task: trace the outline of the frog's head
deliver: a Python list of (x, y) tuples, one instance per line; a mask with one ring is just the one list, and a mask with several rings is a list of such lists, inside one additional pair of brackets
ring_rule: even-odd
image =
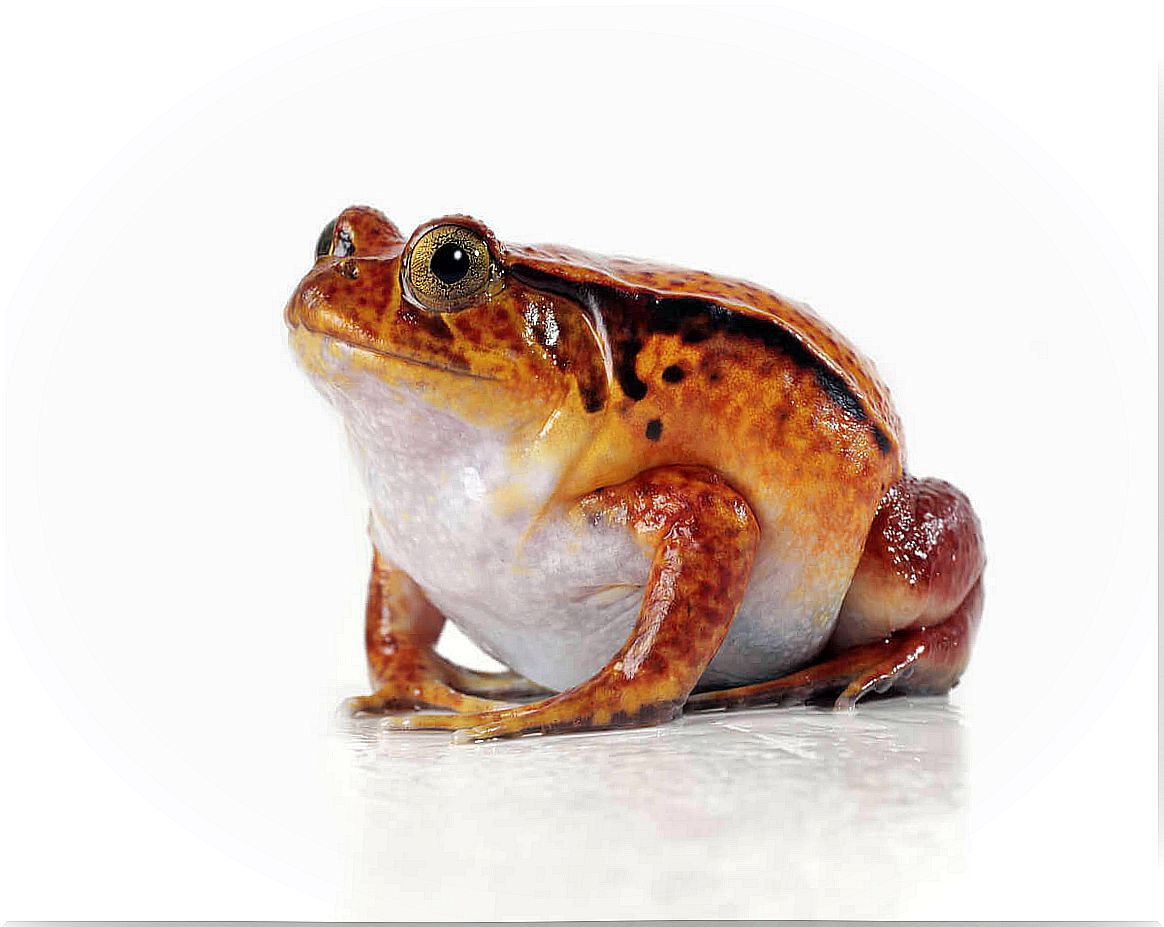
[(422, 224), (407, 240), (384, 214), (366, 207), (351, 207), (327, 225), (318, 241), (314, 264), (289, 301), (285, 313), (296, 355), (309, 373), (333, 398), (355, 379), (369, 377), (475, 424), (511, 428), (516, 424), (544, 422), (551, 416), (587, 419), (606, 404), (609, 368), (595, 323), (577, 302), (521, 279), (507, 264), (505, 249), (485, 225), (467, 216), (449, 216)]

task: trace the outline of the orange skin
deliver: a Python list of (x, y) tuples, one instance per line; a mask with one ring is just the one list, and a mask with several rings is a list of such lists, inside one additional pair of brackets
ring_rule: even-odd
[[(499, 701), (545, 693), (512, 673), (482, 674), (455, 667), (432, 652), (445, 618), (418, 584), (378, 553), (374, 561), (367, 608), (367, 644), (374, 694), (350, 702), (352, 710), (378, 711), (435, 707), (450, 711), (392, 716), (390, 727), (457, 730), (461, 741), (659, 723), (683, 711), (841, 694), (837, 704), (851, 705), (870, 691), (946, 691), (963, 672), (981, 610), (984, 557), (978, 524), (966, 498), (947, 484), (906, 475), (900, 423), (873, 366), (809, 309), (747, 282), (562, 248), (503, 245), (481, 222), (460, 215), (424, 224), (407, 240), (381, 212), (356, 206), (340, 214), (321, 254), (288, 303), (285, 316), (299, 361), (316, 377), (334, 376), (327, 357), (337, 343), (351, 348), (358, 368), (480, 426), (505, 428), (517, 456), (550, 461), (563, 475), (541, 508), (576, 522), (623, 526), (651, 556), (651, 572), (635, 626), (622, 649), (594, 677), (561, 693), (519, 706)], [(839, 603), (829, 659), (775, 680), (691, 696), (733, 622), (764, 538), (771, 563), (793, 555), (807, 564), (789, 595), (826, 593)], [(408, 262), (430, 232), (450, 226), (465, 230), (487, 250), (491, 276), (470, 300), (450, 311), (435, 311), (409, 282)]]

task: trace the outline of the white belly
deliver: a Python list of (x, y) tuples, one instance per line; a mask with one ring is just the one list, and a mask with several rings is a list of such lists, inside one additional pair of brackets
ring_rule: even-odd
[[(559, 691), (584, 681), (606, 664), (628, 638), (638, 614), (650, 568), (649, 556), (625, 527), (592, 524), (561, 511), (542, 516), (533, 527), (526, 511), (500, 515), (480, 487), (489, 485), (492, 467), (478, 451), (471, 462), (447, 451), (446, 477), (437, 486), (417, 486), (412, 478), (380, 463), (365, 463), (373, 505), (372, 538), (381, 554), (418, 581), (438, 608), (486, 653), (535, 682)], [(822, 590), (804, 595), (806, 563), (779, 550), (778, 538), (763, 538), (747, 592), (728, 635), (701, 682), (714, 688), (770, 679), (805, 664), (824, 646), (833, 628), (845, 590)]]
[[(337, 385), (328, 379), (316, 380), (320, 389), (343, 412), (372, 506), (372, 540), (382, 555), (417, 581), (441, 611), (486, 652), (537, 683), (560, 690), (584, 681), (604, 665), (626, 641), (637, 616), (651, 563), (627, 528), (590, 523), (544, 507), (561, 475), (546, 464), (516, 463), (508, 438), (469, 424), (364, 374)], [(797, 554), (796, 540), (769, 533), (763, 536), (748, 590), (727, 637), (702, 679), (704, 685), (723, 686), (772, 678), (804, 664), (820, 651), (832, 631), (845, 589), (814, 588), (810, 564)]]
[[(478, 558), (477, 551), (460, 550), (464, 571), (454, 579), (419, 562), (410, 571), (445, 615), (486, 652), (524, 676), (558, 691), (584, 681), (606, 664), (628, 638), (638, 613), (650, 564), (628, 533), (608, 528), (583, 538), (562, 522), (538, 532), (523, 557), (511, 559), (501, 550)], [(759, 561), (730, 632), (700, 682), (715, 688), (774, 678), (805, 664), (821, 650), (831, 633), (841, 601), (803, 604), (786, 593), (789, 576), (768, 558)]]

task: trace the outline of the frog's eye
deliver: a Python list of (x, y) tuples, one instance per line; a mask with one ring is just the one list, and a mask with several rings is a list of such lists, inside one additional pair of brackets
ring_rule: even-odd
[(336, 220), (332, 220), (323, 229), (316, 244), (315, 253), (316, 258), (326, 257), (330, 253), (336, 225)]
[(315, 255), (317, 259), (328, 256), (345, 257), (351, 255), (354, 251), (351, 233), (348, 228), (341, 228), (337, 238), (336, 233), (337, 220), (333, 220), (324, 227), (316, 244)]
[(406, 260), (404, 275), (407, 294), (423, 307), (436, 312), (449, 312), (464, 308), (477, 299), (487, 289), (492, 277), (492, 264), (487, 243), (471, 229), (455, 225), (441, 225), (428, 230), (416, 240)]

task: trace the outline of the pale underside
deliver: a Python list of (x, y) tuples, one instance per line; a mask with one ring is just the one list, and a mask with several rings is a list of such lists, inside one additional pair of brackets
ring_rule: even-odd
[[(314, 383), (343, 415), (370, 501), (372, 541), (382, 556), (416, 580), (447, 617), (486, 652), (537, 683), (560, 690), (584, 681), (602, 667), (626, 640), (637, 616), (650, 566), (650, 554), (625, 526), (595, 524), (572, 513), (569, 502), (545, 507), (561, 478), (561, 464), (515, 455), (507, 436), (471, 424), (348, 363), (351, 349), (336, 342), (320, 353), (320, 363), (306, 365)], [(724, 644), (703, 676), (700, 685), (718, 687), (773, 678), (811, 661), (831, 635), (848, 582), (843, 580), (818, 589), (811, 581), (811, 564), (796, 552), (811, 547), (776, 524), (762, 525), (761, 545), (746, 594)]]

